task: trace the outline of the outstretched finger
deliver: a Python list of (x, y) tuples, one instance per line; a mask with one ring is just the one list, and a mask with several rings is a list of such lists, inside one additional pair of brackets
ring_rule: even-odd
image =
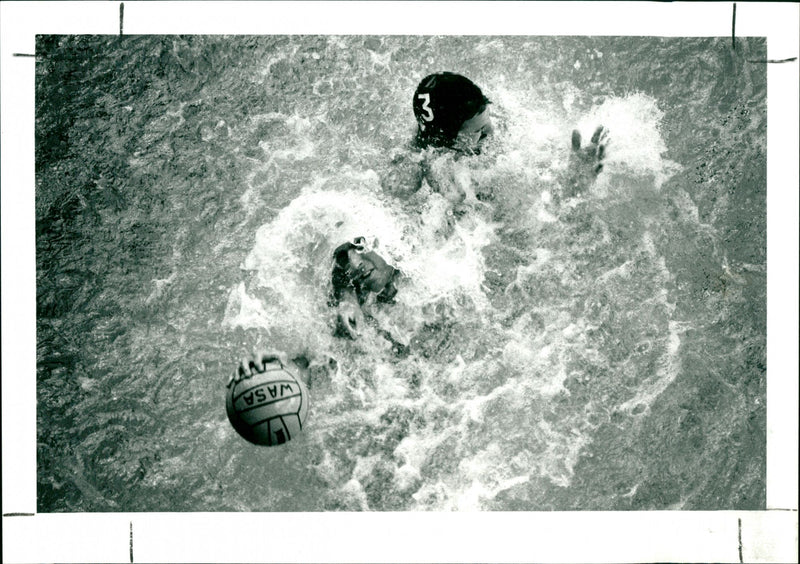
[(581, 134), (576, 128), (572, 133), (571, 142), (573, 150), (578, 151), (581, 146)]
[(255, 359), (251, 358), (248, 362), (248, 367), (252, 375), (264, 372), (264, 368), (262, 364), (261, 364)]
[(603, 145), (607, 145), (609, 144), (611, 140), (610, 131), (608, 128), (604, 128), (604, 130), (600, 138), (599, 143), (599, 144)]
[(591, 143), (596, 144), (598, 144), (601, 138), (605, 131), (605, 127), (601, 125), (599, 126), (598, 126), (593, 135), (591, 139)]
[(240, 378), (244, 378), (248, 377), (252, 375), (249, 365), (251, 360), (247, 358), (242, 358), (237, 368), (237, 373)]
[(288, 358), (285, 352), (281, 351), (273, 350), (266, 350), (255, 355), (262, 369), (270, 362), (277, 361), (285, 367), (288, 363)]

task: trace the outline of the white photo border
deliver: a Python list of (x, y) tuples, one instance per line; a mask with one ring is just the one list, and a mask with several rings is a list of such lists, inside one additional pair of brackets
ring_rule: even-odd
[(34, 142), (34, 55), (36, 34), (118, 34), (122, 24), (124, 34), (355, 34), (518, 35), (731, 36), (734, 3), (659, 2), (335, 2), (126, 2), (120, 23), (120, 2), (0, 2), (0, 63), (2, 222), (2, 456), (3, 561), (10, 562), (529, 562), (603, 562), (682, 561), (785, 562), (797, 560), (798, 402), (798, 140), (798, 25), (799, 4), (737, 2), (736, 35), (766, 37), (769, 60), (796, 60), (768, 65), (767, 261), (768, 265), (767, 511), (658, 512), (312, 513), (173, 513), (36, 514), (36, 414)]

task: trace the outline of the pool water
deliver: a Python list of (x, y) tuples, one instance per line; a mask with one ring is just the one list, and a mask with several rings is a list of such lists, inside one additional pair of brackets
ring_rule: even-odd
[[(37, 41), (36, 130), (38, 511), (183, 511), (764, 509), (765, 505), (766, 269), (766, 67), (766, 41), (739, 37), (736, 52), (725, 38), (413, 36), (131, 37), (39, 36)], [(450, 201), (426, 187), (413, 195), (384, 188), (414, 131), (411, 97), (420, 78), (439, 69), (462, 73), (478, 83), (490, 100), (497, 132), (479, 156), (439, 161), (469, 193), (455, 215)], [(224, 385), (239, 359), (265, 347), (307, 357), (311, 411), (302, 435), (279, 447), (255, 447), (241, 439), (226, 420)], [(396, 303), (382, 306), (358, 342), (333, 336), (334, 312), (327, 306), (333, 248), (358, 235), (402, 273)], [(612, 132), (605, 169), (591, 189), (575, 198), (557, 198), (569, 158), (571, 130), (577, 127), (587, 139), (600, 123)]]

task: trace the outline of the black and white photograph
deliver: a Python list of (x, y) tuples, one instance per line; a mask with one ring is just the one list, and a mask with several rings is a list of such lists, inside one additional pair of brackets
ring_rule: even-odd
[[(796, 507), (770, 501), (768, 386), (797, 391), (797, 224), (771, 238), (794, 237), (789, 257), (770, 251), (770, 260), (790, 265), (786, 310), (790, 364), (768, 363), (768, 191), (790, 191), (797, 212), (796, 154), (792, 186), (767, 173), (778, 143), (766, 143), (772, 68), (797, 69), (796, 50), (778, 60), (766, 35), (735, 34), (736, 19), (754, 6), (724, 4), (726, 34), (555, 33), (385, 32), (183, 33), (141, 33), (123, 28), (139, 3), (113, 3), (106, 33), (37, 31), (29, 53), (3, 48), (3, 65), (26, 65), (32, 78), (32, 185), (3, 182), (3, 407), (6, 412), (8, 335), (6, 277), (14, 268), (5, 249), (14, 243), (7, 192), (27, 193), (33, 326), (32, 365), (25, 364), (36, 473), (27, 477), (36, 516), (151, 514), (327, 515), (475, 515), (605, 513), (635, 515), (789, 511), (797, 554)], [(756, 548), (742, 547), (742, 520), (731, 516), (731, 561), (766, 561)], [(470, 3), (408, 2), (408, 11), (458, 10)], [(124, 543), (134, 560), (134, 520), (125, 518)], [(25, 517), (3, 501), (4, 522)], [(796, 442), (786, 467), (796, 480)], [(797, 427), (796, 396), (785, 421)], [(2, 442), (12, 432), (4, 414)]]

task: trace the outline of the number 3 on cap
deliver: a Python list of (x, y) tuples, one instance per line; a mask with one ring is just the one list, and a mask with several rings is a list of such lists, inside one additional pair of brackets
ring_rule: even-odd
[(429, 122), (433, 120), (434, 116), (429, 104), (430, 104), (430, 93), (423, 93), (416, 96), (420, 99), (424, 101), (421, 107), (426, 113), (421, 116), (424, 120)]

